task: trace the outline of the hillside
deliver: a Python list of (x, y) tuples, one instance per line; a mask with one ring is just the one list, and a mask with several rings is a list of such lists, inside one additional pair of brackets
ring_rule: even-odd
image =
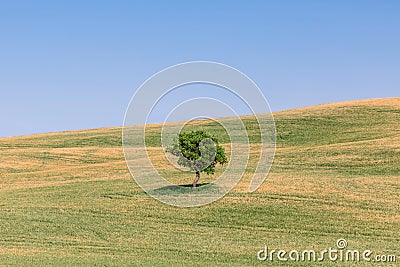
[[(247, 189), (253, 165), (251, 164), (236, 188), (222, 199), (204, 207), (186, 209), (164, 205), (146, 195), (136, 184), (127, 169), (121, 145), (121, 127), (33, 135), (0, 139), (0, 262), (15, 265), (62, 265), (119, 266), (124, 265), (169, 266), (173, 265), (246, 266), (260, 264), (255, 254), (266, 245), (276, 249), (322, 249), (335, 246), (336, 239), (345, 238), (351, 248), (368, 249), (384, 254), (398, 254), (400, 238), (400, 98), (390, 98), (343, 102), (283, 111), (274, 114), (277, 132), (277, 147), (274, 164), (264, 184), (255, 193), (247, 193)], [(160, 125), (148, 125), (148, 144), (151, 156), (156, 157), (161, 151), (159, 139)], [(254, 119), (250, 116), (243, 118), (250, 135), (252, 156), (257, 154), (258, 139)], [(204, 128), (220, 135), (224, 143), (227, 139), (215, 123), (207, 120), (187, 126), (191, 128)], [(161, 159), (157, 166), (166, 176), (174, 170)], [(190, 178), (183, 175), (174, 175), (174, 182), (181, 183)], [(296, 266), (309, 266), (307, 262), (298, 262)]]

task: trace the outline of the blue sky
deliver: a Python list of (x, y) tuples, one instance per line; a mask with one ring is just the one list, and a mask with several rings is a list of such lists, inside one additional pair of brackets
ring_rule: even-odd
[[(137, 88), (150, 76), (166, 67), (188, 61), (201, 60), (221, 62), (238, 69), (246, 74), (258, 84), (267, 98), (273, 111), (323, 103), (357, 99), (400, 96), (400, 1), (151, 1), (10, 1), (0, 1), (0, 124), (0, 136), (8, 136), (55, 131), (122, 125), (125, 111), (131, 97)], [(154, 121), (163, 119), (161, 115), (153, 117)]]

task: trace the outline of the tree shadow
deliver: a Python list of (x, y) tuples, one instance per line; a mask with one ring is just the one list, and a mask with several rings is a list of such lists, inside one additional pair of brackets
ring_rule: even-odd
[[(198, 183), (196, 188), (200, 188), (199, 187), (208, 185), (211, 183)], [(192, 184), (184, 184), (182, 185), (176, 185), (179, 186), (184, 187), (188, 187), (192, 188)]]
[(187, 194), (208, 193), (213, 192), (217, 192), (219, 191), (218, 187), (214, 184), (210, 183), (198, 183), (196, 189), (192, 189), (192, 184), (172, 185), (162, 187), (152, 190), (152, 193), (156, 195), (172, 195)]

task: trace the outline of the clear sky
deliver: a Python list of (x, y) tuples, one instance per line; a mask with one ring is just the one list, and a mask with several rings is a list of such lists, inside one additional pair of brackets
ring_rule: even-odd
[(221, 62), (238, 69), (246, 74), (256, 82), (265, 94), (273, 111), (323, 103), (357, 99), (400, 96), (400, 1), (222, 1), (35, 1), (5, 0), (0, 2), (0, 137), (52, 131), (92, 128), (122, 125), (126, 108), (133, 93), (148, 77), (168, 66), (188, 61), (200, 60)]

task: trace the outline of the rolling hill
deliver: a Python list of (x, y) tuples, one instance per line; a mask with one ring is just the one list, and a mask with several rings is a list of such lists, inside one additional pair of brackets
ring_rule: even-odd
[[(148, 196), (133, 180), (126, 166), (122, 149), (120, 127), (42, 134), (0, 139), (0, 264), (27, 266), (35, 265), (90, 266), (247, 266), (268, 264), (257, 260), (257, 252), (266, 245), (274, 249), (322, 249), (334, 247), (338, 238), (346, 238), (349, 248), (364, 250), (369, 249), (377, 253), (399, 255), (400, 227), (400, 98), (390, 98), (343, 102), (301, 108), (274, 113), (277, 133), (277, 147), (273, 167), (264, 184), (254, 193), (247, 192), (254, 160), (237, 186), (221, 200), (200, 208), (181, 208), (165, 205)], [(160, 125), (148, 125), (148, 145), (151, 157), (157, 157), (161, 151), (159, 139)], [(246, 116), (243, 120), (250, 135), (252, 157), (256, 157), (259, 141), (253, 116)], [(190, 183), (192, 178), (184, 174), (172, 175), (173, 169), (161, 158), (156, 166), (163, 174), (173, 176), (173, 183)], [(188, 128), (202, 128), (220, 135), (224, 143), (226, 139), (216, 124), (206, 120), (190, 124)], [(310, 262), (298, 262), (295, 266), (309, 266)], [(320, 266), (336, 265), (325, 260)], [(202, 182), (211, 180), (216, 177), (204, 177)], [(276, 261), (274, 265), (287, 265)]]

